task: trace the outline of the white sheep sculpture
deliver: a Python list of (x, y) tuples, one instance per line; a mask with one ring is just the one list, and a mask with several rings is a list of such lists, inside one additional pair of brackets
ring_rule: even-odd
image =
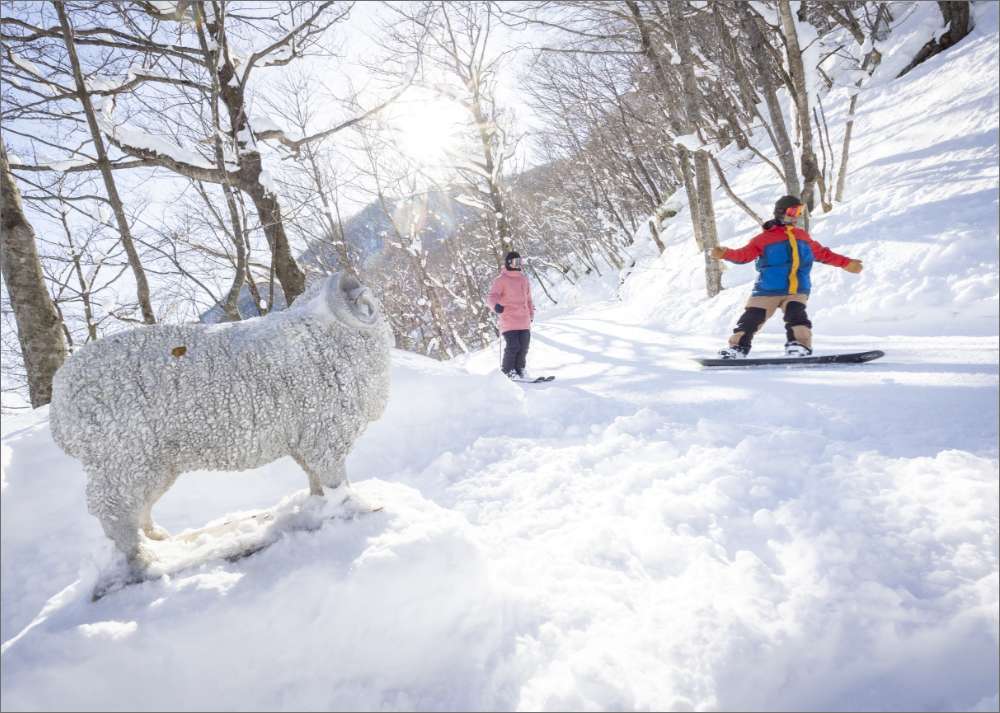
[(55, 375), (50, 413), (54, 441), (68, 454), (81, 460), (88, 476), (86, 490), (88, 511), (98, 518), (106, 534), (136, 567), (143, 568), (155, 558), (142, 538), (164, 539), (170, 535), (152, 521), (152, 507), (182, 473), (195, 470), (250, 470), (289, 454), (306, 471), (312, 494), (348, 483), (344, 462), (352, 445), (370, 422), (380, 418), (388, 401), (391, 334), (377, 301), (356, 278), (339, 273), (316, 282), (286, 310), (258, 318), (222, 324), (154, 325), (132, 329), (92, 342), (71, 356)]

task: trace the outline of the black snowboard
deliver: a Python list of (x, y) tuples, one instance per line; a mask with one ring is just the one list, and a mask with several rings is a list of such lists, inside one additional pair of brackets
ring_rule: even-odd
[(555, 379), (555, 376), (541, 376), (528, 381), (522, 381), (518, 383), (546, 383), (551, 381)]
[(788, 366), (834, 364), (857, 364), (867, 362), (884, 356), (884, 352), (879, 350), (864, 352), (816, 356), (797, 357), (757, 358), (734, 359), (712, 358), (700, 358), (696, 359), (702, 366), (711, 367), (726, 367), (775, 366)]

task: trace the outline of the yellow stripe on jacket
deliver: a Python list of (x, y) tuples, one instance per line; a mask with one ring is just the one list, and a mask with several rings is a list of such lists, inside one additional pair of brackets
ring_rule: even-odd
[(789, 289), (788, 294), (796, 294), (798, 291), (798, 280), (797, 273), (800, 266), (800, 260), (797, 242), (794, 233), (794, 228), (789, 224), (786, 228), (786, 233), (789, 241), (791, 253), (791, 267), (789, 275)]

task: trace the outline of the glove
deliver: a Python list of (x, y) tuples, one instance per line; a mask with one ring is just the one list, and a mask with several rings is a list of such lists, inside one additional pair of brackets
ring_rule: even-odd
[(498, 303), (498, 304), (495, 305), (494, 309), (497, 314), (499, 314), (503, 313), (504, 309), (503, 305), (502, 305)]
[(727, 248), (719, 247), (713, 247), (710, 251), (710, 255), (713, 259), (717, 260), (721, 260), (724, 256)]
[(863, 263), (859, 260), (852, 259), (844, 268), (848, 272), (856, 274), (861, 272), (863, 268)]

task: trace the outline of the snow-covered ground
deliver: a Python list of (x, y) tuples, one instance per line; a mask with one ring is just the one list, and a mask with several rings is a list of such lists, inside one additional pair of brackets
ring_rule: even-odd
[[(110, 569), (113, 549), (85, 508), (82, 469), (52, 443), (45, 410), (3, 420), (1, 620), (2, 710), (431, 709), (548, 709), (997, 710), (1000, 627), (998, 387), (998, 206), (997, 9), (980, 4), (978, 30), (957, 47), (860, 101), (847, 203), (812, 223), (815, 238), (866, 263), (860, 277), (817, 264), (811, 308), (818, 352), (882, 348), (887, 356), (864, 366), (705, 372), (691, 358), (719, 348), (748, 292), (752, 266), (730, 268), (725, 291), (712, 302), (703, 298), (702, 265), (682, 219), (667, 229), (668, 253), (641, 259), (616, 299), (560, 304), (535, 324), (529, 367), (559, 377), (548, 385), (513, 385), (497, 374), (495, 348), (446, 365), (397, 351), (389, 410), (359, 441), (347, 464), (358, 494), (384, 505), (383, 512), (329, 521), (317, 532), (286, 530), (271, 547), (237, 562), (212, 561), (90, 601), (99, 574)], [(176, 533), (230, 513), (273, 507), (308, 484), (302, 471), (287, 458), (249, 473), (187, 473), (156, 507), (157, 522)], [(770, 169), (738, 169), (730, 156), (733, 188), (765, 212), (776, 196)], [(755, 226), (719, 196), (723, 242), (734, 246), (751, 237)], [(784, 336), (777, 318), (756, 341), (759, 353), (778, 352)], [(844, 97), (826, 107), (832, 126), (842, 126)], [(311, 505), (301, 493), (283, 506)]]
[[(879, 340), (889, 356), (864, 367), (703, 373), (689, 360), (712, 342), (626, 324), (620, 308), (555, 319), (536, 329), (535, 368), (560, 374), (551, 386), (521, 386), (398, 353), (390, 412), (363, 437), (348, 463), (359, 493), (386, 505), (383, 512), (329, 524), (318, 532), (290, 532), (267, 550), (235, 563), (215, 562), (90, 601), (97, 570), (111, 555), (95, 520), (84, 512), (80, 467), (53, 447), (45, 422), (6, 435), (3, 516), (3, 688), (5, 709), (735, 709), (996, 709), (997, 699), (997, 350), (995, 338), (895, 338)], [(305, 476), (288, 460), (248, 474), (186, 474), (158, 506), (158, 521), (173, 532), (197, 526), (226, 512), (272, 506), (285, 494), (305, 487)], [(495, 356), (484, 352), (468, 366), (488, 372)], [(853, 337), (831, 346), (866, 348), (872, 341)]]

